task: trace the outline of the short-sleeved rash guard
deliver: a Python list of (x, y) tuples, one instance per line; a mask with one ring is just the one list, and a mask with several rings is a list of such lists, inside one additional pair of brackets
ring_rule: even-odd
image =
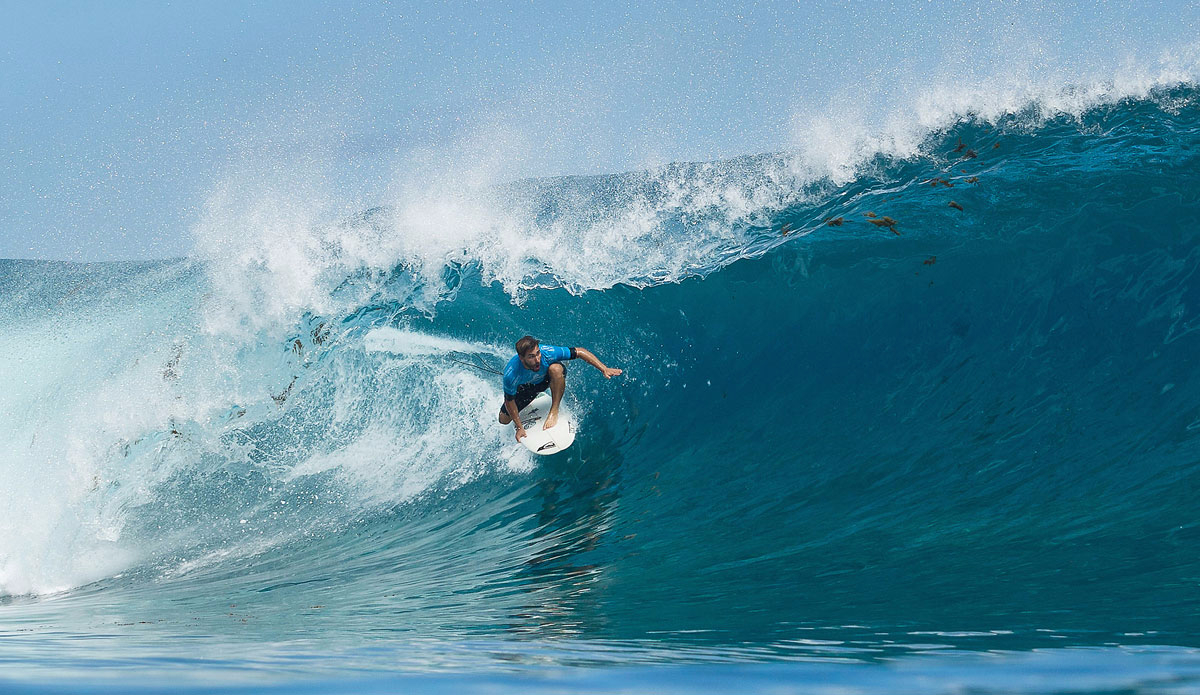
[(537, 384), (547, 379), (549, 366), (554, 363), (575, 358), (575, 352), (573, 348), (545, 345), (541, 345), (541, 365), (537, 371), (528, 370), (522, 363), (519, 355), (510, 359), (503, 373), (503, 386), (506, 396), (515, 396), (519, 387), (526, 384)]

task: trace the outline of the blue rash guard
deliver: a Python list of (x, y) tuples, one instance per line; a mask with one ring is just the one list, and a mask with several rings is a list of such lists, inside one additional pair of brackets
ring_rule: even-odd
[(507, 399), (515, 397), (520, 387), (529, 384), (539, 384), (547, 380), (549, 366), (554, 363), (574, 359), (576, 355), (574, 348), (541, 345), (541, 365), (537, 371), (528, 370), (522, 363), (519, 356), (512, 357), (506, 367), (503, 374), (503, 388)]

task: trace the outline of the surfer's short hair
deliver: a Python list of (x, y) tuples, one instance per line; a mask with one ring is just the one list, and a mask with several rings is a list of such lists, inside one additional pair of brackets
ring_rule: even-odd
[(517, 341), (515, 345), (517, 354), (523, 356), (530, 352), (539, 345), (539, 341), (532, 336), (526, 335)]

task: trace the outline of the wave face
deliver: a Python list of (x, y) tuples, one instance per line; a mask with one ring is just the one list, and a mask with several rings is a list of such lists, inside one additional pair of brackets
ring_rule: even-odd
[[(12, 663), (68, 674), (86, 660), (159, 668), (325, 675), (388, 669), (487, 670), (510, 664), (575, 665), (708, 662), (877, 663), (922, 653), (1015, 651), (1074, 665), (1069, 647), (1105, 648), (1151, 680), (1164, 659), (1197, 666), (1200, 453), (1200, 90), (1180, 85), (1066, 114), (1026, 108), (990, 117), (965, 117), (927, 134), (912, 153), (865, 157), (845, 181), (778, 154), (601, 177), (528, 181), (485, 191), (468, 186), (323, 223), (311, 209), (231, 188), (215, 197), (192, 258), (135, 265), (0, 261), (1, 363), (0, 585), (6, 634), (24, 625), (55, 626), (12, 641)], [(497, 370), (525, 332), (552, 344), (583, 345), (626, 374), (607, 382), (581, 361), (571, 364), (567, 399), (583, 420), (576, 444), (561, 456), (532, 459), (494, 419), (502, 397)], [(1141, 676), (1096, 681), (1098, 687), (1139, 687)]]

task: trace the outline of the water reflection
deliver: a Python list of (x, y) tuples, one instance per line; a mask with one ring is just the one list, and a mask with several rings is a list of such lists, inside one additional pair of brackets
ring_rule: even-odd
[[(533, 518), (535, 526), (527, 543), (532, 552), (523, 566), (517, 569), (517, 577), (528, 598), (515, 613), (511, 633), (575, 637), (602, 629), (607, 621), (604, 604), (607, 564), (600, 549), (613, 525), (613, 517), (620, 497), (622, 458), (620, 454), (584, 444), (560, 455), (548, 458), (539, 468), (539, 479), (532, 490), (540, 506)], [(594, 441), (611, 441), (611, 433), (597, 430)]]

